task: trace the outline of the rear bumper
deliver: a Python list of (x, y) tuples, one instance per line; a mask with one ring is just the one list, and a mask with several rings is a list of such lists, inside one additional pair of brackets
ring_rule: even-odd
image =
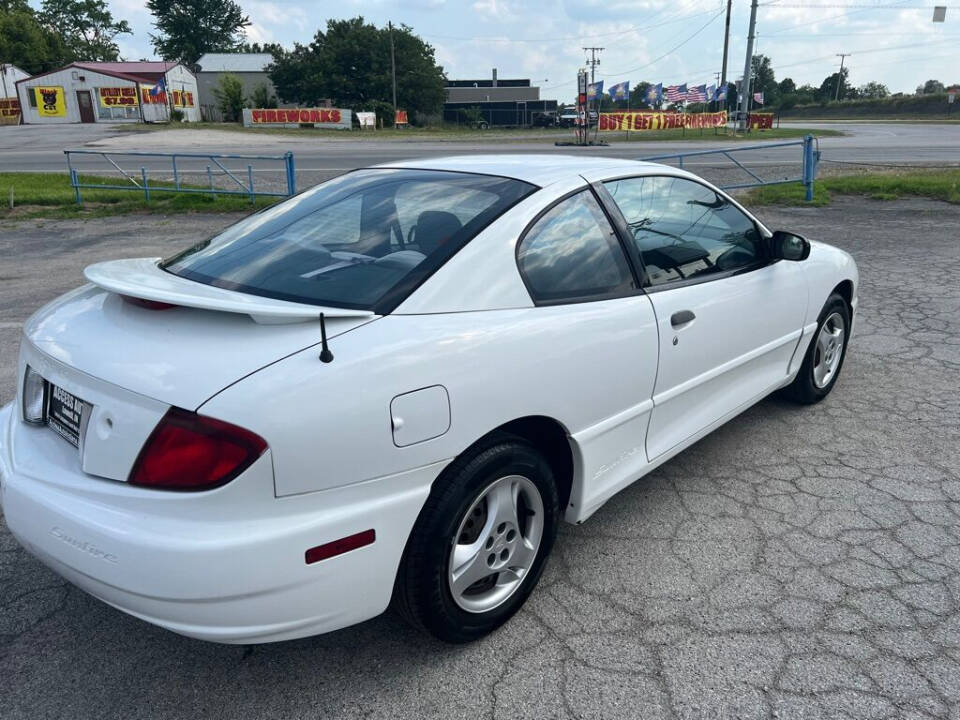
[[(183, 635), (224, 643), (258, 643), (296, 638), (335, 630), (379, 615), (388, 605), (398, 564), (410, 530), (443, 463), (337, 489), (280, 499), (273, 496), (271, 456), (268, 452), (232, 484), (207, 493), (190, 494), (150, 491), (76, 474), (67, 469), (38, 474), (43, 460), (23, 457), (38, 452), (23, 434), (49, 431), (23, 425), (8, 406), (0, 411), (0, 496), (9, 529), (27, 550), (79, 588), (130, 614)], [(371, 528), (377, 533), (374, 544), (308, 566), (303, 558), (306, 549)]]

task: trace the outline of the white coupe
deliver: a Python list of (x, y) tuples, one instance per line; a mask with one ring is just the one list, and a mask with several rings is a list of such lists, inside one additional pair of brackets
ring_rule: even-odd
[(393, 603), (414, 625), (449, 642), (469, 641), (493, 630), (518, 610), (538, 582), (561, 520), (579, 524), (622, 489), (779, 388), (801, 403), (817, 402), (831, 391), (840, 373), (857, 303), (858, 272), (847, 252), (787, 232), (771, 232), (732, 198), (692, 174), (661, 165), (592, 157), (505, 155), (433, 159), (355, 170), (253, 215), (172, 257), (108, 261), (86, 268), (87, 283), (39, 310), (24, 326), (15, 402), (0, 411), (0, 481), (7, 526), (24, 547), (75, 585), (127, 613), (185, 635), (227, 643), (268, 642), (326, 632), (374, 617)]

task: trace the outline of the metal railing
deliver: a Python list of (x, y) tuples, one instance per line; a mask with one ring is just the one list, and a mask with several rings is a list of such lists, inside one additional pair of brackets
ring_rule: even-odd
[[(193, 153), (117, 152), (88, 150), (64, 150), (71, 184), (78, 204), (83, 205), (82, 189), (143, 192), (145, 201), (150, 202), (151, 192), (205, 194), (215, 198), (219, 195), (248, 197), (253, 204), (257, 197), (288, 197), (296, 194), (294, 155), (290, 152), (280, 155), (242, 155)], [(255, 188), (254, 180), (254, 165), (248, 162), (245, 169), (246, 183), (241, 178), (245, 170), (232, 170), (224, 163), (237, 160), (241, 161), (269, 161), (283, 163), (275, 172), (283, 172), (284, 191)], [(74, 165), (79, 156), (98, 156), (127, 180), (125, 184), (106, 184), (82, 182), (79, 171)], [(113, 159), (124, 157), (153, 158), (170, 159), (169, 170), (153, 168), (149, 171), (145, 164), (140, 166), (139, 173), (131, 174)], [(160, 172), (173, 178), (160, 184), (150, 185), (149, 172)], [(193, 183), (184, 186), (183, 177), (192, 175), (206, 176), (207, 185), (203, 186)], [(215, 186), (214, 176), (232, 181), (226, 188)], [(203, 165), (204, 161), (208, 162), (203, 170), (186, 170), (184, 164)]]
[[(727, 190), (778, 184), (801, 183), (805, 186), (805, 201), (813, 201), (813, 190), (817, 167), (820, 157), (818, 142), (814, 136), (808, 135), (801, 140), (775, 143), (769, 143), (720, 149), (673, 153), (641, 158), (645, 161), (656, 161), (677, 159), (680, 168), (684, 168), (684, 158), (697, 156), (722, 155), (755, 181), (721, 186), (721, 189)], [(731, 153), (755, 150), (764, 150), (784, 147), (802, 147), (802, 174), (798, 177), (774, 180), (765, 180), (751, 170), (731, 155)]]

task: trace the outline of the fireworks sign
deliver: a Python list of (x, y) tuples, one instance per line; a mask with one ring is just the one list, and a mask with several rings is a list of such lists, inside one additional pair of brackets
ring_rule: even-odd
[(244, 127), (259, 126), (294, 126), (309, 125), (315, 127), (342, 129), (351, 129), (352, 115), (350, 109), (324, 108), (297, 108), (263, 109), (243, 109), (243, 123)]
[(106, 107), (132, 107), (138, 105), (137, 91), (135, 87), (100, 87), (98, 93), (101, 106)]

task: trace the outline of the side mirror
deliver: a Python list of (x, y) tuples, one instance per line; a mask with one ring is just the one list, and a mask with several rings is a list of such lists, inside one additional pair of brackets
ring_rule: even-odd
[(770, 240), (771, 255), (775, 259), (780, 259), (792, 261), (800, 261), (804, 260), (809, 256), (811, 248), (810, 243), (803, 237), (799, 235), (785, 231), (778, 230), (774, 232)]

